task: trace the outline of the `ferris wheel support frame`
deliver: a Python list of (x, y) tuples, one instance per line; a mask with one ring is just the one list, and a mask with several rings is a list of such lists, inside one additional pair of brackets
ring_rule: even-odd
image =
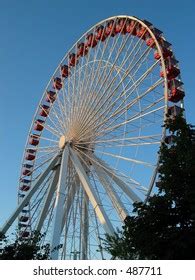
[(98, 159), (94, 154), (92, 158), (93, 158), (94, 162), (97, 162), (98, 164), (116, 184), (117, 185), (120, 187), (133, 202), (140, 202), (142, 201), (132, 189), (123, 181), (113, 172), (110, 169), (105, 162), (100, 159)]
[(57, 165), (56, 169), (53, 175), (53, 180), (52, 180), (49, 188), (47, 194), (40, 216), (36, 226), (36, 231), (39, 232), (40, 232), (45, 218), (50, 204), (52, 199), (53, 193), (57, 185), (59, 176), (60, 169), (60, 165)]
[(35, 183), (29, 191), (27, 195), (26, 196), (16, 208), (12, 215), (10, 217), (5, 223), (3, 227), (0, 229), (0, 233), (3, 234), (5, 234), (10, 227), (17, 218), (20, 213), (26, 204), (29, 203), (29, 202), (31, 198), (45, 179), (51, 170), (55, 167), (57, 163), (59, 158), (59, 154), (55, 155), (57, 156), (54, 156), (47, 168), (37, 179)]
[(65, 192), (66, 186), (66, 182), (68, 166), (69, 152), (68, 145), (67, 145), (64, 150), (62, 155), (61, 166), (60, 171), (58, 184), (54, 209), (55, 214), (54, 215), (54, 221), (52, 238), (51, 249), (51, 259), (58, 259), (58, 252), (57, 248), (60, 244), (61, 229), (62, 225), (63, 217), (63, 213), (62, 211), (65, 200), (66, 193)]
[(70, 157), (72, 162), (79, 177), (81, 183), (84, 189), (87, 194), (89, 199), (100, 222), (103, 226), (105, 230), (105, 232), (111, 235), (115, 234), (114, 233), (114, 229), (105, 211), (104, 210), (103, 206), (100, 202), (93, 188), (85, 171), (78, 157), (74, 151), (70, 148)]

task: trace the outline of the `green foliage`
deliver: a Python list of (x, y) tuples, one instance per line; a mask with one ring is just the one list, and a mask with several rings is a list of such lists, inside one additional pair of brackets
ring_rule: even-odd
[(27, 239), (16, 237), (14, 241), (10, 242), (7, 237), (3, 236), (1, 236), (1, 246), (2, 248), (0, 252), (0, 260), (44, 260), (49, 259), (50, 252), (50, 248), (49, 244), (44, 245), (40, 245), (42, 240), (45, 236), (39, 233), (34, 233), (32, 237)]
[(123, 228), (113, 236), (107, 236), (106, 243), (106, 249), (114, 258), (123, 259), (195, 259), (195, 145), (192, 140), (192, 131), (190, 125), (187, 125), (185, 120), (181, 115), (173, 119), (169, 118), (165, 124), (166, 128), (172, 136), (173, 142), (171, 145), (163, 143), (160, 149), (159, 182), (157, 186), (158, 190), (157, 194), (149, 198), (147, 203), (134, 203), (134, 215), (126, 218)]

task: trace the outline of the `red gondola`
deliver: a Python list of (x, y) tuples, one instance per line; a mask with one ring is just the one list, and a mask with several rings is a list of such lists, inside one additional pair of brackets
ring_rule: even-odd
[[(167, 48), (162, 48), (162, 50), (163, 58), (167, 58), (172, 56), (173, 54), (172, 50)], [(158, 51), (157, 49), (154, 53), (154, 58), (157, 60), (161, 58), (159, 57), (161, 57), (159, 52)]]
[(137, 36), (143, 39), (144, 41), (148, 35), (148, 33), (146, 29), (146, 27), (145, 27), (140, 24), (136, 29), (136, 36)]
[(52, 91), (47, 91), (46, 100), (48, 102), (53, 103), (56, 99), (56, 92)]
[(42, 106), (41, 104), (41, 109), (39, 115), (43, 117), (47, 117), (49, 113), (50, 107), (44, 104)]
[(21, 191), (28, 191), (30, 188), (30, 186), (26, 185), (22, 185), (20, 188)]
[(101, 25), (97, 27), (96, 30), (96, 37), (95, 37), (98, 42), (99, 40), (103, 42), (107, 37), (105, 33), (105, 31), (104, 26)]
[(126, 32), (128, 33), (132, 33), (130, 34), (135, 36), (136, 34), (136, 22), (132, 20), (128, 19), (127, 18), (126, 25)]
[(43, 124), (44, 126), (45, 121), (41, 120), (42, 119), (38, 119), (35, 121), (34, 130), (38, 131), (42, 131), (44, 127)]
[(116, 27), (114, 21), (115, 20), (110, 20), (107, 24), (105, 30), (106, 37), (107, 36), (111, 35), (113, 38), (116, 34)]
[[(177, 64), (178, 64), (178, 61), (176, 59), (169, 57), (165, 60), (166, 71), (168, 80), (171, 80), (176, 78), (180, 73), (180, 71)], [(164, 77), (164, 73), (165, 72), (161, 71), (160, 76), (163, 77)]]
[(77, 57), (82, 56), (80, 57), (87, 55), (88, 51), (88, 46), (86, 45), (82, 42), (78, 44), (77, 46), (78, 50), (77, 53)]
[[(154, 27), (152, 27), (150, 23), (148, 22), (147, 26), (149, 23), (150, 25), (151, 26), (149, 26), (155, 36), (155, 38), (158, 40), (156, 41), (161, 41), (162, 31)], [(146, 43), (148, 47), (149, 46), (153, 48), (155, 48), (155, 39), (151, 37), (151, 36), (148, 32), (148, 35), (146, 39)]]
[(36, 150), (32, 149), (28, 149), (27, 148), (26, 153), (25, 159), (31, 161), (35, 159), (35, 156)]
[(86, 40), (86, 44), (89, 48), (90, 47), (94, 48), (97, 44), (98, 43), (96, 39), (94, 34), (92, 33), (91, 33), (87, 35), (86, 38), (87, 42)]
[(55, 77), (53, 81), (53, 88), (57, 90), (60, 90), (62, 87), (62, 83), (61, 78), (57, 77)]
[(32, 169), (33, 165), (28, 164), (24, 164), (23, 167), (22, 175), (23, 174), (25, 176), (30, 176), (32, 173)]
[(177, 79), (173, 79), (173, 80), (168, 81), (168, 87), (169, 89), (178, 88), (182, 87), (183, 83), (182, 81), (181, 83), (181, 81)]
[(34, 146), (37, 146), (39, 143), (39, 138), (40, 136), (36, 134), (32, 134), (31, 136), (30, 134), (29, 143), (30, 144)]
[(180, 89), (176, 88), (174, 88), (170, 91), (169, 95), (169, 99), (168, 97), (169, 101), (170, 101), (174, 103), (176, 103), (183, 99), (185, 95), (184, 91)]
[(62, 65), (61, 68), (61, 74), (63, 78), (67, 78), (68, 77), (70, 73), (68, 65)]
[(180, 107), (175, 105), (168, 108), (168, 113), (169, 117), (175, 118), (177, 116), (183, 112), (183, 109)]
[(126, 19), (124, 18), (119, 18), (117, 21), (115, 29), (115, 32), (118, 33), (126, 34), (127, 33), (126, 28)]
[(70, 53), (69, 56), (69, 66), (72, 67), (76, 66), (77, 65), (79, 61), (78, 62), (78, 57), (74, 54), (76, 53)]

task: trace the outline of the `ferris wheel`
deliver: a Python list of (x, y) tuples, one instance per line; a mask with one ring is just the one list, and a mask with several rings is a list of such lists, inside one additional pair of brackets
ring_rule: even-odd
[(32, 121), (24, 151), (18, 191), (18, 207), (1, 230), (5, 233), (13, 222), (18, 218), (18, 227), (20, 236), (26, 240), (35, 230), (44, 233), (43, 244), (51, 243), (52, 259), (106, 259), (111, 257), (104, 250), (102, 241), (105, 237), (105, 233), (112, 235), (122, 224), (127, 215), (131, 214), (134, 202), (145, 201), (152, 194), (158, 171), (158, 152), (162, 141), (170, 141), (163, 126), (165, 120), (168, 115), (173, 117), (181, 111), (183, 106), (184, 91), (182, 85), (178, 63), (174, 55), (170, 44), (164, 37), (163, 33), (149, 22), (135, 17), (122, 15), (109, 18), (98, 23), (87, 31), (72, 47), (64, 57), (56, 69), (47, 86), (40, 101)]

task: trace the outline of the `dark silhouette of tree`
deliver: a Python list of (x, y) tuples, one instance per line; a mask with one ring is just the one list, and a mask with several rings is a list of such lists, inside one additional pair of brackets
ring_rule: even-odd
[(1, 236), (1, 246), (2, 248), (0, 252), (0, 260), (44, 260), (49, 259), (50, 252), (50, 248), (49, 244), (48, 244), (41, 246), (41, 240), (45, 237), (39, 233), (34, 233), (32, 237), (26, 239), (18, 237), (12, 242), (9, 241), (7, 237), (3, 236)]
[(182, 115), (174, 117), (170, 115), (164, 126), (170, 134), (165, 140), (160, 149), (160, 163), (158, 172), (157, 193), (148, 199), (147, 203), (134, 203), (134, 214), (126, 218), (123, 228), (113, 236), (107, 236), (105, 244), (106, 249), (114, 258), (123, 259), (195, 259), (195, 131), (192, 126), (188, 125)]

